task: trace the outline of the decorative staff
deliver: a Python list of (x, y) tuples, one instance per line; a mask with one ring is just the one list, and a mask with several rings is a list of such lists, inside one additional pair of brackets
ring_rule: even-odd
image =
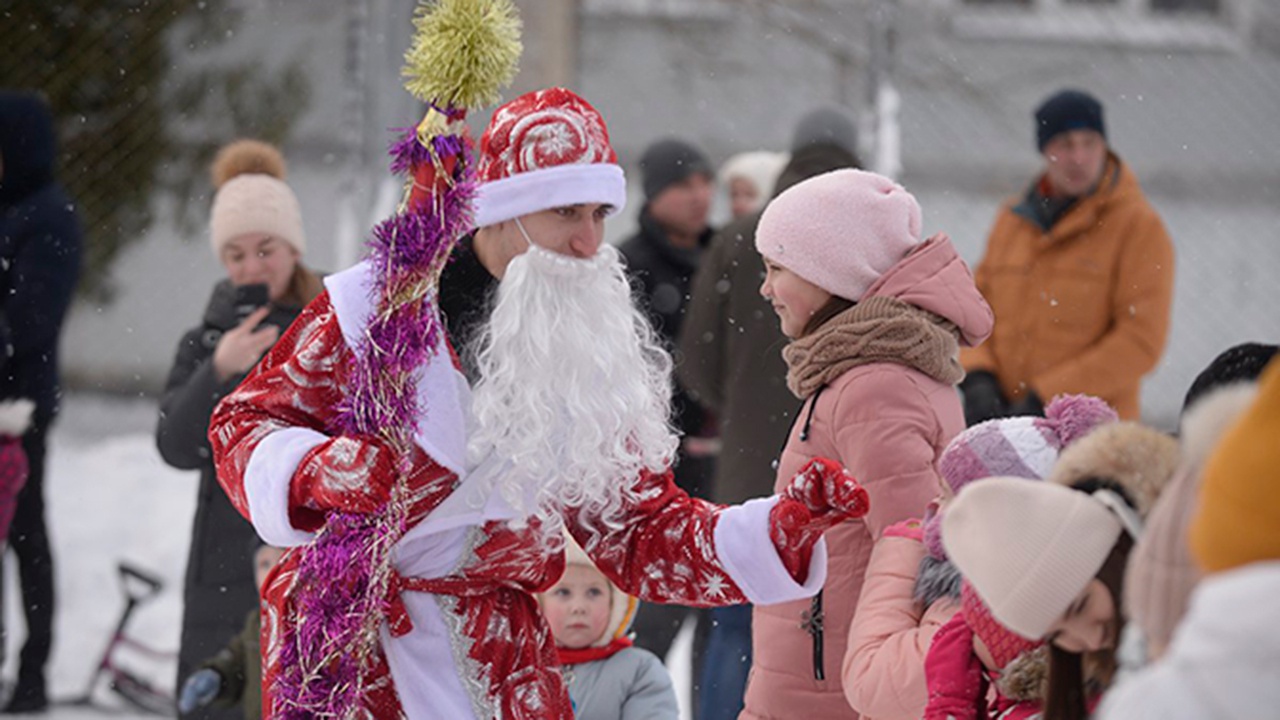
[(406, 178), (403, 197), (395, 214), (375, 227), (368, 249), (377, 276), (372, 312), (350, 373), (351, 390), (339, 412), (342, 434), (376, 436), (396, 451), (402, 473), (386, 507), (376, 514), (333, 513), (313, 543), (304, 549), (298, 572), (296, 617), (286, 624), (281, 663), (283, 671), (271, 690), (280, 718), (349, 718), (358, 714), (382, 624), (387, 621), (393, 579), (392, 550), (405, 532), (408, 507), (403, 478), (412, 466), (414, 433), (419, 419), (431, 409), (420, 406), (416, 380), (444, 338), (437, 303), (439, 277), (455, 244), (473, 226), (471, 205), (475, 190), (471, 137), (464, 121), (469, 110), (498, 101), (500, 90), (513, 80), (521, 50), (520, 23), (510, 0), (441, 0), (419, 6), (415, 19), (416, 33), (403, 70), (408, 91), (428, 105), (424, 118), (414, 127), (404, 129), (390, 150), (392, 172)]

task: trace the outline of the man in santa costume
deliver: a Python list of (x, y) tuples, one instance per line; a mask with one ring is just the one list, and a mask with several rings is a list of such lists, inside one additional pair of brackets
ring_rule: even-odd
[[(669, 466), (678, 441), (669, 423), (671, 360), (634, 304), (617, 250), (602, 243), (604, 220), (625, 205), (625, 181), (599, 113), (569, 90), (555, 88), (526, 94), (499, 108), (481, 139), (475, 216), (474, 255), (499, 280), (489, 313), (472, 345), (479, 378), (470, 388), (448, 343), (442, 341), (416, 377), (419, 416), (409, 457), (400, 457), (377, 437), (342, 434), (334, 416), (350, 388), (348, 372), (368, 322), (378, 271), (369, 260), (325, 280), (327, 291), (314, 301), (252, 374), (215, 412), (210, 431), (220, 481), (238, 508), (269, 544), (295, 548), (309, 544), (331, 513), (374, 513), (386, 504), (397, 481), (409, 488), (408, 530), (395, 546), (389, 610), (362, 706), (372, 718), (572, 718), (566, 686), (534, 594), (549, 587), (564, 570), (561, 530), (565, 527), (606, 575), (626, 592), (645, 600), (699, 606), (776, 603), (815, 595), (826, 577), (822, 532), (837, 522), (866, 514), (866, 492), (834, 462), (815, 460), (779, 495), (725, 508), (689, 497), (673, 485)], [(267, 718), (291, 699), (271, 696), (287, 629), (297, 618), (294, 592), (299, 553), (295, 549), (277, 567), (263, 589), (264, 712)]]

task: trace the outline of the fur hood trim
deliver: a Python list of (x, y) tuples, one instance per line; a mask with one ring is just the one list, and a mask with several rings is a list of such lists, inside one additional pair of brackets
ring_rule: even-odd
[(1101, 426), (1063, 451), (1047, 479), (1051, 482), (1071, 487), (1094, 478), (1116, 483), (1128, 494), (1139, 516), (1145, 518), (1163, 488), (1172, 476), (1179, 463), (1179, 449), (1177, 441), (1167, 434), (1135, 422), (1118, 422)]

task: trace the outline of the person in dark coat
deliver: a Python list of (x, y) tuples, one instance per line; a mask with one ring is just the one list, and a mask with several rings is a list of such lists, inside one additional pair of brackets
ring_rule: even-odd
[(21, 438), (29, 467), (29, 477), (18, 497), (16, 514), (8, 532), (9, 544), (17, 557), (27, 638), (22, 648), (15, 691), (2, 712), (9, 713), (41, 711), (47, 706), (45, 669), (51, 649), (55, 604), (53, 563), (45, 519), (43, 488), (47, 434), (57, 414), (60, 394), (58, 371), (59, 336), (79, 278), (83, 233), (72, 201), (54, 177), (56, 145), (52, 112), (40, 98), (30, 93), (0, 92), (0, 343), (5, 357), (0, 358), (0, 401), (28, 399), (36, 403), (30, 426)]
[[(177, 686), (243, 628), (245, 615), (259, 606), (253, 571), (252, 549), (256, 536), (252, 527), (234, 508), (217, 482), (208, 436), (210, 418), (217, 403), (234, 388), (321, 289), (320, 279), (300, 262), (306, 243), (297, 199), (284, 181), (284, 162), (276, 148), (254, 141), (239, 141), (224, 148), (214, 163), (214, 183), (218, 188), (212, 209), (211, 234), (214, 251), (229, 275), (215, 286), (201, 323), (186, 332), (180, 342), (160, 405), (156, 444), (165, 462), (179, 469), (200, 470), (200, 479), (184, 588), (184, 605)], [(183, 717), (232, 719), (239, 713), (217, 709), (199, 709)], [(266, 284), (266, 304), (254, 308), (257, 301), (240, 288)]]
[[(684, 361), (677, 367), (678, 378), (694, 400), (717, 416), (724, 450), (718, 458), (709, 500), (731, 505), (771, 494), (776, 477), (774, 463), (792, 425), (798, 402), (786, 386), (787, 369), (781, 351), (786, 342), (769, 301), (759, 294), (765, 270), (755, 246), (755, 234), (763, 208), (732, 221), (715, 235), (694, 278), (678, 346)], [(707, 641), (701, 682), (700, 720), (738, 718), (752, 657), (751, 606), (733, 606), (708, 610), (713, 623)], [(773, 189), (771, 198), (803, 180), (840, 168), (858, 168), (853, 124), (841, 114), (825, 108), (806, 115), (797, 127), (788, 162)]]
[[(645, 203), (640, 211), (638, 232), (620, 245), (632, 286), (656, 331), (673, 353), (684, 317), (691, 279), (713, 234), (708, 218), (713, 190), (714, 170), (701, 150), (679, 139), (663, 139), (647, 147), (640, 160)], [(715, 439), (714, 422), (677, 382), (672, 400), (675, 427), (683, 435), (674, 470), (675, 483), (692, 496), (707, 498), (719, 441)], [(664, 658), (689, 612), (689, 608), (642, 603), (634, 624), (637, 645)], [(695, 698), (698, 692), (696, 680), (701, 666), (702, 648), (708, 629), (708, 621), (700, 622), (694, 645)], [(679, 354), (675, 354), (676, 367), (681, 364)]]
[[(262, 716), (263, 703), (261, 643), (261, 609), (255, 606), (246, 614), (243, 629), (213, 656), (205, 660), (199, 669), (188, 678), (179, 694), (178, 707), (180, 713), (189, 714), (197, 708), (211, 706), (221, 708), (239, 707), (245, 720), (259, 720)], [(259, 591), (272, 568), (279, 562), (284, 550), (270, 545), (262, 544), (253, 549), (255, 583)]]

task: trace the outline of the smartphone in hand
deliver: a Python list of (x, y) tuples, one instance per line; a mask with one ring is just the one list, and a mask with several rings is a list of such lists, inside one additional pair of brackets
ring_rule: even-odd
[(233, 304), (237, 325), (255, 311), (269, 303), (269, 288), (265, 283), (235, 286)]

